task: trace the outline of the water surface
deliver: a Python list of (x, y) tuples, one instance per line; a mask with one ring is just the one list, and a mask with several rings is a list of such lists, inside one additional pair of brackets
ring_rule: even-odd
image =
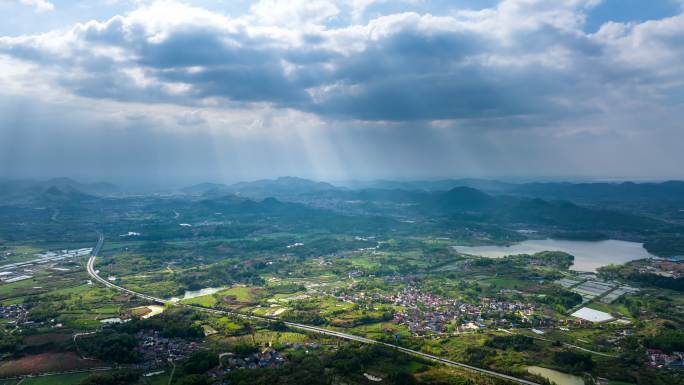
[(615, 240), (593, 241), (579, 241), (547, 239), (543, 240), (529, 240), (509, 246), (478, 246), (474, 247), (462, 246), (455, 246), (454, 249), (462, 253), (492, 258), (500, 258), (508, 255), (523, 254), (532, 254), (544, 251), (562, 251), (570, 254), (575, 257), (571, 270), (587, 272), (595, 272), (598, 267), (614, 264), (623, 264), (632, 260), (656, 257), (643, 248), (643, 244), (634, 242)]
[(189, 291), (185, 291), (182, 297), (174, 297), (169, 300), (173, 302), (177, 302), (183, 300), (194, 298), (206, 295), (210, 295), (218, 292), (225, 289), (225, 287), (220, 287), (216, 288), (204, 288), (199, 290)]
[(535, 366), (530, 366), (526, 368), (528, 372), (545, 378), (559, 385), (585, 385), (584, 381), (581, 377), (546, 368)]
[(162, 313), (164, 311), (164, 307), (159, 305), (150, 305), (146, 307), (151, 311), (147, 314), (141, 317), (144, 319), (146, 319)]

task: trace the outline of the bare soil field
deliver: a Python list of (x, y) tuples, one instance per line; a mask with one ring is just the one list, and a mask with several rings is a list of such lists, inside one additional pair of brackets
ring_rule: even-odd
[(33, 335), (25, 337), (24, 342), (25, 346), (39, 346), (51, 343), (60, 344), (72, 340), (72, 335), (68, 333), (47, 333), (43, 334)]
[(21, 358), (0, 363), (0, 377), (8, 377), (27, 374), (31, 374), (53, 372), (59, 372), (77, 369), (82, 369), (103, 366), (102, 361), (81, 359), (78, 355), (72, 352), (62, 352), (58, 353), (45, 353), (26, 356)]

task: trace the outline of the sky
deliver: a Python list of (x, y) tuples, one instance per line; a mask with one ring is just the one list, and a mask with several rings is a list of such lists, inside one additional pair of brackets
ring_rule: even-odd
[(45, 178), (61, 176), (90, 180), (184, 183), (249, 180), (287, 175), (332, 181), (359, 179), (429, 179), (450, 177), (684, 179), (684, 0), (289, 0), (231, 1), (53, 0), (0, 0), (0, 178)]

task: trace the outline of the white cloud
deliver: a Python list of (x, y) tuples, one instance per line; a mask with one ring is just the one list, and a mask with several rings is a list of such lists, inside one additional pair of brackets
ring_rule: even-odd
[(263, 25), (300, 27), (312, 24), (316, 25), (322, 24), (338, 15), (340, 10), (334, 1), (326, 0), (261, 0), (249, 7), (252, 14), (251, 20), (256, 24)]
[(585, 11), (598, 3), (593, 0), (544, 1), (540, 0), (504, 0), (493, 8), (476, 11), (455, 11), (451, 16), (411, 13), (388, 14), (361, 24), (331, 27), (323, 24), (341, 11), (330, 1), (306, 1), (288, 2), (265, 0), (253, 5), (246, 15), (231, 18), (219, 13), (173, 1), (158, 1), (103, 22), (91, 21), (66, 31), (56, 31), (41, 35), (0, 38), (0, 53), (33, 63), (46, 81), (81, 96), (140, 102), (167, 102), (181, 104), (223, 104), (228, 108), (265, 103), (277, 108), (294, 109), (334, 119), (389, 120), (501, 119), (526, 117), (538, 125), (605, 105), (605, 99), (633, 98), (633, 91), (649, 88), (639, 101), (646, 103), (659, 99), (684, 77), (682, 58), (683, 15), (637, 24), (607, 24), (594, 35), (581, 31)]
[[(169, 167), (192, 176), (200, 170), (217, 170), (249, 177), (292, 174), (343, 178), (346, 170), (364, 170), (364, 177), (417, 175), (433, 169), (436, 176), (475, 170), (509, 173), (577, 173), (613, 164), (611, 171), (653, 173), (664, 164), (663, 173), (681, 172), (681, 153), (684, 87), (684, 20), (682, 15), (640, 23), (607, 23), (593, 35), (582, 30), (584, 19), (596, 0), (505, 0), (488, 9), (390, 13), (365, 15), (371, 1), (270, 1), (257, 2), (243, 14), (232, 16), (175, 1), (140, 2), (132, 12), (101, 21), (91, 21), (43, 34), (0, 38), (0, 164), (31, 165), (43, 173), (46, 165), (68, 169), (96, 167), (99, 162), (124, 174), (155, 167)], [(61, 163), (65, 153), (74, 154), (71, 163)], [(74, 151), (53, 150), (63, 144)], [(653, 161), (670, 157), (676, 161)]]
[[(598, 2), (590, 0), (545, 1), (539, 0), (504, 0), (493, 8), (436, 15), (411, 12), (384, 15), (359, 24), (329, 26), (325, 21), (338, 16), (341, 8), (329, 1), (291, 3), (291, 8), (278, 1), (263, 1), (254, 5), (245, 15), (234, 17), (173, 1), (158, 1), (139, 6), (135, 11), (100, 22), (91, 21), (68, 30), (30, 36), (0, 37), (0, 56), (32, 64), (2, 82), (17, 90), (30, 88), (30, 80), (39, 79), (44, 88), (92, 100), (110, 100), (143, 106), (161, 103), (193, 110), (173, 122), (211, 122), (219, 115), (195, 112), (207, 108), (236, 114), (251, 110), (249, 122), (268, 121), (257, 116), (265, 111), (299, 118), (283, 122), (393, 122), (440, 121), (440, 127), (514, 128), (563, 127), (578, 116), (609, 116), (623, 113), (622, 106), (629, 106), (629, 111), (652, 111), (654, 105), (669, 107), (681, 102), (669, 95), (681, 87), (684, 76), (684, 15), (641, 23), (607, 23), (594, 35), (581, 30), (586, 11)], [(269, 130), (274, 124), (262, 123), (259, 130)], [(575, 128), (554, 128), (571, 132), (586, 132)]]
[(54, 10), (54, 4), (49, 1), (45, 0), (19, 0), (20, 3), (26, 5), (34, 7), (37, 12), (43, 12), (50, 11)]

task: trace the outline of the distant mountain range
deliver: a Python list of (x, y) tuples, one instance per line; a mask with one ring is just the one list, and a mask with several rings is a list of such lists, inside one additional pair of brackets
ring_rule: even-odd
[(512, 187), (517, 185), (514, 184), (493, 180), (469, 178), (463, 179), (448, 179), (428, 181), (397, 181), (385, 180), (367, 181), (363, 182), (359, 181), (353, 181), (346, 184), (352, 189), (381, 189), (404, 190), (446, 191), (458, 187), (469, 187), (493, 193), (507, 191)]
[(242, 182), (230, 185), (210, 183), (204, 183), (198, 184), (184, 188), (180, 191), (189, 194), (211, 196), (219, 196), (229, 194), (257, 199), (264, 199), (269, 197), (288, 198), (290, 199), (301, 195), (327, 191), (340, 190), (340, 188), (324, 182), (317, 182), (306, 179), (293, 177), (282, 177), (275, 179), (267, 179), (250, 182)]
[(228, 192), (256, 198), (277, 195), (298, 195), (334, 191), (384, 191), (389, 190), (434, 192), (451, 190), (458, 187), (469, 187), (491, 194), (519, 195), (542, 198), (597, 202), (606, 201), (620, 202), (629, 201), (660, 201), (677, 202), (684, 201), (684, 181), (650, 182), (643, 183), (627, 182), (616, 183), (604, 182), (582, 183), (560, 182), (547, 182), (513, 183), (482, 179), (449, 179), (433, 181), (393, 181), (381, 180), (369, 182), (351, 182), (345, 187), (293, 177), (283, 177), (275, 179), (268, 179), (251, 182), (242, 182), (230, 185), (211, 183), (203, 183), (187, 187), (181, 190), (185, 193), (201, 195), (215, 191)]
[(459, 187), (471, 187), (492, 194), (520, 195), (543, 198), (598, 202), (605, 201), (619, 202), (630, 201), (634, 202), (643, 201), (653, 201), (684, 202), (684, 181), (648, 182), (641, 183), (631, 182), (621, 182), (617, 183), (603, 182), (580, 183), (562, 182), (545, 182), (513, 183), (482, 179), (446, 179), (448, 180), (400, 182), (394, 181), (357, 182), (350, 185), (356, 189), (386, 189), (444, 191)]
[(118, 192), (118, 188), (114, 185), (109, 183), (81, 183), (68, 178), (55, 178), (43, 181), (23, 180), (8, 180), (0, 181), (0, 201), (5, 205), (30, 205), (34, 206), (60, 204), (78, 203), (83, 201), (97, 199), (97, 196), (102, 196), (112, 194)]
[(628, 182), (614, 183), (604, 182), (586, 183), (550, 182), (514, 183), (480, 179), (453, 179), (449, 180), (405, 182), (395, 181), (358, 182), (342, 187), (322, 182), (317, 182), (299, 178), (287, 177), (269, 180), (263, 180), (226, 185), (206, 183), (185, 188), (183, 192), (197, 195), (216, 196), (230, 194), (257, 199), (272, 197), (288, 201), (305, 202), (324, 199), (352, 200), (386, 202), (416, 202), (422, 200), (424, 195), (453, 190), (457, 188), (472, 188), (492, 196), (512, 196), (531, 198), (539, 198), (550, 201), (565, 200), (581, 205), (663, 215), (684, 220), (684, 181), (677, 181), (640, 183)]
[[(410, 227), (412, 232), (437, 226), (442, 229), (501, 229), (511, 234), (520, 229), (543, 231), (545, 236), (572, 237), (579, 239), (600, 239), (610, 236), (622, 239), (648, 240), (655, 245), (665, 244), (659, 238), (679, 239), (684, 232), (684, 182), (644, 183), (533, 183), (517, 184), (469, 179), (432, 182), (379, 182), (378, 187), (352, 188), (298, 178), (286, 177), (233, 184), (203, 183), (187, 187), (179, 191), (142, 195), (119, 194), (116, 186), (106, 183), (86, 184), (63, 178), (40, 181), (0, 181), (0, 208), (11, 214), (13, 208), (37, 209), (52, 208), (62, 216), (105, 211), (113, 213), (140, 208), (154, 212), (173, 213), (181, 210), (186, 218), (221, 215), (237, 218), (257, 218), (265, 223), (293, 223), (320, 228), (336, 226), (371, 229), (375, 226), (394, 228)], [(659, 251), (663, 255), (676, 255), (681, 247)]]
[[(304, 216), (312, 214), (311, 208), (327, 208), (317, 200), (324, 198), (324, 202), (350, 202), (354, 208), (361, 204), (368, 215), (410, 216), (424, 218), (439, 218), (460, 223), (489, 223), (499, 225), (527, 225), (561, 229), (566, 231), (583, 232), (587, 229), (612, 232), (621, 231), (639, 231), (644, 228), (655, 229), (666, 227), (665, 223), (659, 220), (614, 210), (586, 207), (567, 201), (504, 195), (491, 195), (470, 187), (457, 187), (447, 191), (417, 191), (372, 189), (364, 190), (339, 189), (329, 185), (314, 185), (315, 191), (305, 189), (300, 181), (295, 182), (297, 188), (293, 188), (290, 180), (284, 194), (278, 190), (281, 182), (270, 181), (273, 190), (261, 190), (266, 183), (257, 182), (258, 189), (242, 183), (243, 191), (256, 192), (258, 196), (267, 195), (265, 191), (272, 191), (272, 195), (293, 196), (299, 193), (297, 201), (285, 202), (275, 198), (266, 198), (262, 200), (235, 195), (230, 188), (212, 189), (206, 192), (198, 202), (202, 207), (228, 214), (258, 213), (272, 215)], [(349, 213), (345, 209), (335, 211)]]
[[(684, 216), (684, 182), (640, 183), (627, 182), (619, 183), (571, 183), (567, 182), (525, 183), (520, 184), (480, 179), (461, 179), (405, 182), (399, 181), (382, 181), (358, 183), (343, 187), (296, 177), (283, 177), (232, 184), (203, 183), (185, 187), (178, 192), (199, 199), (223, 198), (229, 195), (259, 201), (269, 198), (324, 207), (332, 202), (365, 202), (370, 207), (374, 203), (385, 203), (415, 205), (421, 212), (434, 214), (451, 212), (458, 209), (464, 212), (487, 212), (514, 207), (515, 203), (527, 202), (529, 211), (526, 215), (538, 210), (542, 200), (560, 210), (563, 206), (558, 201), (591, 207), (654, 213), (659, 215), (666, 210), (670, 217)], [(77, 202), (122, 192), (117, 186), (109, 183), (81, 183), (68, 178), (56, 178), (44, 181), (0, 181), (0, 199), (4, 205)], [(541, 199), (537, 201), (529, 201), (534, 198)]]

